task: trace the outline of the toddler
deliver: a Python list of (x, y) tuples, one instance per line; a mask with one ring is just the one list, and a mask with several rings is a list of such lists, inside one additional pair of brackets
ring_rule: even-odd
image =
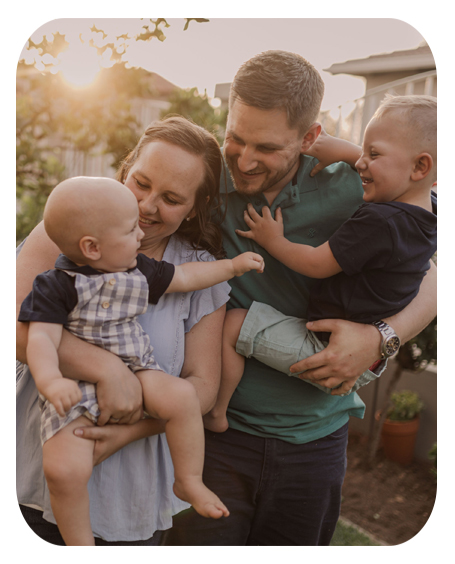
[[(398, 313), (415, 297), (436, 248), (436, 216), (432, 212), (431, 188), (436, 181), (436, 99), (429, 96), (399, 96), (386, 98), (366, 127), (361, 157), (355, 163), (362, 182), (364, 203), (351, 218), (340, 227), (327, 242), (317, 248), (291, 242), (285, 238), (282, 211), (277, 207), (274, 219), (269, 208), (264, 207), (260, 216), (250, 203), (244, 217), (250, 231), (236, 233), (258, 243), (271, 255), (296, 272), (319, 280), (313, 285), (308, 308), (308, 321), (339, 318), (366, 324), (374, 323), (383, 336), (381, 359), (360, 376), (352, 388), (342, 387), (335, 391), (314, 382), (309, 382), (327, 393), (345, 395), (377, 378), (384, 364), (382, 360), (396, 353), (400, 345), (399, 336), (381, 319)], [(283, 315), (269, 305), (253, 302), (249, 310), (234, 309), (227, 312), (223, 334), (223, 365), (221, 386), (215, 407), (204, 418), (205, 428), (222, 433), (228, 426), (226, 411), (231, 397), (243, 374), (245, 357), (252, 357), (290, 376), (299, 376), (289, 370), (293, 364), (324, 349), (331, 334), (314, 333), (306, 328), (307, 321)]]
[(193, 291), (205, 288), (252, 270), (263, 271), (263, 258), (255, 253), (245, 253), (230, 260), (188, 263), (177, 266), (138, 254), (144, 234), (138, 224), (138, 206), (135, 196), (122, 184), (112, 179), (79, 177), (64, 181), (53, 190), (45, 206), (44, 223), (46, 231), (62, 252), (56, 262), (55, 268), (36, 277), (32, 291), (22, 304), (19, 320), (30, 322), (27, 352), (27, 360), (39, 391), (42, 408), (41, 434), (43, 446), (43, 468), (49, 487), (52, 510), (66, 545), (93, 545), (87, 486), (92, 470), (94, 441), (82, 440), (72, 434), (76, 427), (95, 425), (99, 414), (95, 385), (64, 378), (59, 369), (57, 352), (64, 327), (80, 338), (107, 349), (121, 357), (142, 384), (144, 407), (148, 415), (165, 421), (165, 431), (175, 469), (174, 491), (178, 497), (190, 503), (203, 516), (217, 518), (230, 515), (227, 508), (202, 482), (204, 439), (199, 400), (190, 382), (165, 374), (154, 360), (149, 339), (135, 318), (146, 310), (148, 303), (155, 304), (164, 293)]

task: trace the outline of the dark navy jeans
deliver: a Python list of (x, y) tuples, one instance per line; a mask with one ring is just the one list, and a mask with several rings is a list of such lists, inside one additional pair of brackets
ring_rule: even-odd
[(204, 546), (242, 546), (246, 545), (263, 546), (306, 546), (329, 545), (340, 513), (341, 491), (346, 469), (346, 451), (348, 435), (348, 423), (334, 433), (309, 443), (297, 445), (277, 439), (266, 439), (230, 429), (223, 433), (206, 432), (206, 453), (203, 479), (206, 485), (216, 493), (229, 509), (231, 516), (217, 520), (201, 517), (192, 508), (174, 517), (174, 527), (164, 533), (163, 545)]

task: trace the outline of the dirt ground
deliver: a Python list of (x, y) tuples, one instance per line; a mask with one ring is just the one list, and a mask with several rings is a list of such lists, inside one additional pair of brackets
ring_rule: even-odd
[(378, 451), (376, 462), (371, 469), (366, 463), (369, 445), (367, 437), (351, 434), (349, 438), (348, 451), (348, 466), (342, 493), (343, 497), (341, 511), (341, 515), (389, 545), (396, 545), (408, 541), (422, 529), (432, 512), (436, 494), (436, 480), (431, 471), (432, 465), (430, 461), (414, 461), (410, 466), (403, 466), (386, 459), (382, 451)]

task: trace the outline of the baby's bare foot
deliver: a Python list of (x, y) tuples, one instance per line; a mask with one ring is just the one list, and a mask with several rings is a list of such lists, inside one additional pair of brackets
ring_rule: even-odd
[(219, 498), (199, 480), (192, 480), (183, 483), (176, 481), (173, 488), (176, 496), (185, 501), (189, 502), (198, 513), (203, 516), (216, 519), (229, 516), (229, 511)]
[(225, 413), (217, 415), (212, 409), (212, 411), (203, 416), (203, 423), (205, 428), (211, 431), (220, 433), (224, 432), (228, 429), (229, 425), (227, 418)]

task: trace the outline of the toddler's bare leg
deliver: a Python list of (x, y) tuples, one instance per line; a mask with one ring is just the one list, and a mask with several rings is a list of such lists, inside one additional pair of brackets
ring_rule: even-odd
[(229, 425), (226, 415), (227, 409), (231, 398), (243, 375), (245, 363), (245, 358), (236, 352), (236, 345), (243, 322), (248, 312), (246, 309), (232, 309), (227, 312), (225, 319), (223, 330), (222, 357), (222, 365), (221, 382), (220, 387), (215, 405), (209, 413), (205, 415), (203, 419), (205, 428), (215, 432), (222, 432), (226, 431)]
[(91, 421), (82, 416), (68, 425), (43, 444), (43, 467), (50, 494), (51, 507), (61, 534), (66, 544), (87, 546), (95, 544), (90, 522), (89, 499), (87, 487), (93, 468), (93, 457), (94, 441), (78, 438), (72, 433), (75, 428), (83, 426), (94, 426)]
[(156, 370), (145, 370), (136, 373), (142, 385), (145, 409), (152, 416), (166, 421), (165, 430), (174, 466), (175, 477), (174, 492), (179, 498), (192, 504), (197, 512), (206, 517), (218, 518), (229, 515), (228, 510), (218, 497), (202, 483), (202, 474), (204, 458), (204, 435), (200, 404), (195, 390), (191, 383)]

